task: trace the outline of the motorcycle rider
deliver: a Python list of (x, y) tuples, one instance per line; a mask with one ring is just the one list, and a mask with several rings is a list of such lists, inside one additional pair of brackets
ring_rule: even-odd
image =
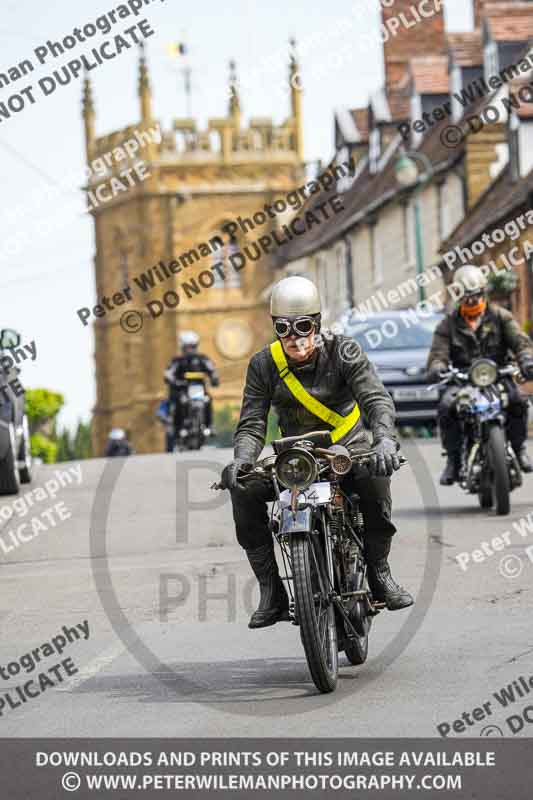
[[(193, 331), (183, 331), (178, 336), (178, 347), (181, 347), (181, 355), (174, 357), (165, 371), (164, 376), (165, 381), (169, 387), (169, 404), (174, 416), (174, 430), (179, 433), (183, 426), (185, 406), (187, 402), (187, 382), (184, 377), (186, 372), (203, 372), (208, 376), (213, 387), (217, 387), (219, 383), (219, 378), (213, 362), (206, 356), (198, 352), (199, 340), (198, 334)], [(208, 401), (205, 407), (205, 428), (204, 433), (206, 437), (213, 434), (211, 398), (208, 394)], [(167, 451), (173, 451), (174, 437), (167, 437)]]
[[(277, 341), (255, 354), (249, 362), (240, 418), (234, 437), (234, 461), (226, 466), (222, 473), (221, 487), (230, 490), (238, 542), (243, 547), (260, 587), (260, 602), (249, 623), (250, 628), (265, 627), (287, 618), (288, 597), (279, 573), (268, 523), (267, 502), (274, 499), (272, 488), (259, 481), (249, 481), (245, 487), (238, 483), (238, 470), (252, 467), (264, 446), (268, 414), (271, 404), (277, 413), (282, 436), (289, 436), (332, 427), (332, 437), (341, 445), (368, 449), (369, 442), (360, 417), (363, 413), (373, 434), (375, 476), (356, 481), (351, 474), (342, 480), (343, 491), (360, 493), (366, 531), (365, 547), (369, 584), (375, 600), (385, 602), (390, 610), (405, 608), (414, 602), (410, 594), (392, 578), (387, 560), (395, 527), (391, 521), (390, 475), (399, 467), (398, 446), (394, 424), (394, 406), (370, 362), (357, 344), (346, 337), (332, 334), (319, 335), (321, 320), (321, 301), (315, 285), (305, 277), (291, 276), (278, 282), (272, 291), (270, 311)], [(328, 424), (307, 408), (314, 399), (322, 403), (322, 412), (334, 412), (336, 420)], [(294, 377), (303, 393), (287, 386)]]
[[(521, 331), (518, 324), (508, 310), (487, 302), (487, 280), (483, 271), (476, 266), (466, 265), (457, 270), (454, 277), (454, 283), (462, 293), (454, 311), (443, 319), (436, 328), (427, 364), (429, 382), (439, 382), (441, 373), (452, 367), (467, 371), (475, 358), (483, 357), (491, 358), (501, 367), (508, 363), (510, 351), (516, 356), (520, 369), (527, 380), (533, 380), (533, 344), (529, 337)], [(440, 479), (441, 485), (451, 485), (457, 481), (460, 465), (461, 431), (455, 404), (459, 388), (453, 385), (445, 391), (440, 400), (438, 411), (438, 419), (443, 447), (447, 455), (447, 462)], [(509, 378), (504, 378), (509, 397), (507, 412), (507, 436), (518, 459), (523, 472), (531, 472), (533, 467), (527, 452), (527, 433), (528, 405), (515, 382)]]
[(124, 430), (120, 428), (113, 428), (110, 432), (105, 451), (105, 457), (122, 457), (131, 455), (133, 451), (128, 441)]

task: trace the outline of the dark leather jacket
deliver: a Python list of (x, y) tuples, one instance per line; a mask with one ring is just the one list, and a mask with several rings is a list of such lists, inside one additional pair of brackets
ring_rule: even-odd
[(493, 359), (498, 365), (502, 366), (509, 362), (510, 353), (516, 355), (519, 363), (533, 358), (533, 342), (520, 328), (510, 312), (496, 305), (488, 304), (480, 325), (475, 331), (469, 328), (457, 309), (443, 319), (435, 330), (431, 349), (428, 359), (428, 369), (446, 369), (450, 366), (460, 369), (468, 368), (476, 358), (485, 357)]
[(187, 353), (189, 354), (174, 357), (167, 368), (165, 375), (165, 382), (169, 384), (175, 381), (183, 381), (186, 372), (202, 372), (209, 376), (210, 382), (215, 387), (219, 385), (219, 378), (215, 367), (212, 361), (205, 355), (201, 353)]
[[(289, 367), (308, 392), (329, 408), (344, 416), (350, 413), (357, 402), (376, 443), (384, 437), (396, 438), (394, 423), (395, 415), (393, 402), (366, 355), (357, 344), (347, 337), (324, 333), (310, 360), (300, 365), (288, 360)], [(287, 436), (332, 428), (305, 409), (292, 395), (279, 375), (268, 345), (253, 356), (248, 367), (240, 417), (234, 438), (235, 457), (254, 463), (264, 446), (268, 413), (271, 405), (277, 414), (282, 435)], [(361, 418), (354, 428), (340, 440), (339, 444), (368, 448), (370, 443)]]

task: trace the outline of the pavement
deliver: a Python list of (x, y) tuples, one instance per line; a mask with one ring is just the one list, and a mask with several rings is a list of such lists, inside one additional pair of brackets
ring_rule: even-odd
[[(2, 498), (0, 509), (1, 564), (0, 719), (4, 736), (43, 737), (154, 736), (439, 736), (439, 731), (458, 737), (494, 735), (531, 736), (533, 729), (521, 713), (533, 700), (533, 631), (531, 626), (533, 561), (532, 475), (512, 495), (512, 515), (502, 518), (480, 510), (475, 497), (437, 483), (442, 461), (436, 442), (411, 440), (404, 444), (409, 464), (393, 477), (393, 518), (398, 528), (390, 558), (394, 575), (418, 598), (413, 609), (379, 614), (372, 627), (368, 662), (352, 668), (342, 655), (337, 692), (320, 696), (310, 679), (297, 628), (287, 623), (254, 632), (245, 626), (257, 593), (242, 551), (235, 542), (228, 494), (209, 489), (231, 451), (211, 449), (184, 455), (153, 455), (81, 461), (81, 482), (61, 480), (57, 474), (72, 465), (39, 466), (32, 487), (33, 504), (21, 517), (22, 505), (8, 521), (2, 511), (14, 498)], [(70, 516), (61, 520), (41, 512), (61, 501)], [(46, 490), (39, 501), (34, 490), (53, 480), (60, 485), (53, 501)], [(88, 622), (88, 638), (68, 630)], [(42, 523), (33, 539), (28, 534), (37, 515)], [(49, 654), (44, 645), (53, 641), (62, 652)], [(16, 690), (31, 680), (30, 697)], [(25, 540), (18, 537), (17, 528), (26, 521)], [(68, 667), (46, 672), (66, 659)], [(38, 673), (51, 676), (40, 686)], [(507, 702), (500, 690), (510, 685)], [(29, 656), (38, 647), (39, 661)]]

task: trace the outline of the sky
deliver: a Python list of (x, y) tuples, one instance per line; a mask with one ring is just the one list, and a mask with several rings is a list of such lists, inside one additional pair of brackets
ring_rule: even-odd
[[(228, 61), (234, 58), (241, 85), (241, 106), (245, 120), (253, 116), (272, 116), (279, 125), (288, 114), (288, 98), (283, 89), (287, 79), (289, 39), (294, 36), (299, 44), (303, 101), (305, 160), (329, 159), (333, 153), (333, 115), (335, 108), (364, 106), (370, 93), (380, 86), (383, 76), (378, 0), (338, 0), (332, 5), (304, 0), (253, 2), (249, 0), (204, 0), (200, 3), (178, 3), (174, 0), (155, 0), (136, 18), (121, 19), (112, 31), (77, 47), (64, 56), (39, 66), (33, 50), (51, 40), (55, 42), (121, 4), (116, 0), (92, 0), (91, 4), (64, 0), (4, 0), (0, 26), (0, 74), (29, 57), (36, 66), (34, 73), (0, 89), (0, 103), (82, 53), (145, 17), (156, 33), (146, 41), (155, 117), (169, 130), (173, 118), (188, 115), (182, 77), (166, 50), (170, 42), (185, 41), (188, 47), (192, 81), (192, 113), (203, 126), (209, 117), (225, 116), (227, 109)], [(0, 177), (4, 201), (0, 210), (0, 327), (12, 327), (21, 332), (23, 342), (36, 342), (36, 360), (22, 364), (22, 380), (27, 387), (43, 387), (64, 393), (66, 402), (59, 423), (72, 427), (79, 418), (89, 420), (95, 400), (93, 328), (82, 326), (75, 310), (96, 303), (93, 270), (94, 248), (93, 221), (85, 211), (81, 188), (84, 163), (84, 135), (81, 114), (81, 78), (45, 97), (35, 90), (36, 101), (0, 123)], [(138, 121), (137, 75), (138, 53), (134, 48), (91, 71), (98, 136)], [(470, 30), (472, 13), (467, 0), (447, 0), (446, 18), (448, 30)]]

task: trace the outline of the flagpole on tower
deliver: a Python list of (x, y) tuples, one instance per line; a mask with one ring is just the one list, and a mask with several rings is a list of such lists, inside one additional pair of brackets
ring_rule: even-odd
[(181, 73), (185, 94), (186, 111), (187, 117), (192, 118), (192, 85), (191, 76), (192, 72), (188, 57), (188, 48), (183, 39), (182, 41), (167, 45), (167, 51), (172, 59), (178, 62), (178, 69)]

